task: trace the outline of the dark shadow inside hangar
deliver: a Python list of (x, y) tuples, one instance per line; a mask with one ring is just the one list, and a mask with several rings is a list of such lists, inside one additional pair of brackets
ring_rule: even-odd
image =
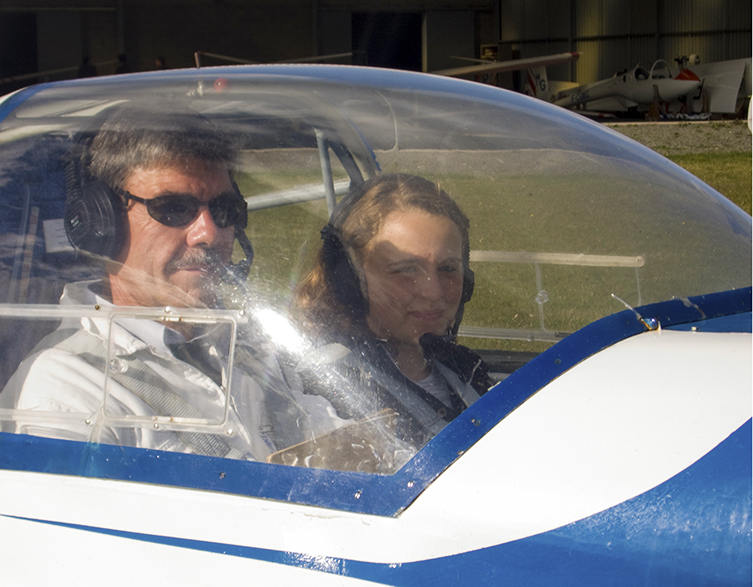
[[(37, 27), (36, 18), (33, 13), (7, 13), (0, 20), (0, 77), (11, 77), (35, 71), (37, 67)], [(16, 83), (8, 82), (3, 85), (0, 93), (4, 94), (29, 84), (21, 82)]]
[(370, 12), (354, 12), (351, 16), (352, 38), (352, 51), (362, 55), (363, 64), (368, 66), (417, 71), (422, 71), (422, 14), (418, 12)]

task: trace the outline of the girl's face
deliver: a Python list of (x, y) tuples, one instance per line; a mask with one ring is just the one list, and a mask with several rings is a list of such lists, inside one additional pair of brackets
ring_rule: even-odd
[(424, 333), (444, 334), (453, 321), (461, 299), (463, 282), (462, 239), (459, 229), (449, 218), (432, 215), (422, 210), (410, 209), (390, 213), (377, 234), (369, 244), (362, 263), (368, 292), (369, 310), (366, 323), (377, 336), (400, 344), (419, 345), (418, 340)]

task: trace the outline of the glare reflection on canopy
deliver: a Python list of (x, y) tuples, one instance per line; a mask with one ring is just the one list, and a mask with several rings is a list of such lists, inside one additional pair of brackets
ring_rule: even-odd
[(255, 312), (255, 317), (269, 338), (277, 345), (285, 349), (290, 353), (299, 354), (304, 350), (305, 343), (303, 338), (290, 323), (287, 317), (270, 308), (265, 308)]

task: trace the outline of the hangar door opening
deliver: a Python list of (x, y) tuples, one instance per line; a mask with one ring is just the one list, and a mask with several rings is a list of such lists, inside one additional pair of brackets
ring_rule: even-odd
[(360, 13), (354, 12), (352, 16), (352, 51), (364, 51), (366, 55), (366, 64), (370, 66), (416, 71), (422, 71), (422, 14), (410, 12), (391, 13), (393, 12)]

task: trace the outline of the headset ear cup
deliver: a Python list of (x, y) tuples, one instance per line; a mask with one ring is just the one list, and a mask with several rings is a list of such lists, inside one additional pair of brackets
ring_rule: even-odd
[(242, 210), (241, 214), (241, 218), (240, 223), (236, 224), (236, 228), (246, 229), (248, 225), (248, 204), (241, 192), (235, 180), (231, 178), (231, 182), (235, 196), (239, 199), (239, 206)]
[(327, 225), (321, 232), (323, 241), (322, 248), (322, 260), (329, 286), (337, 302), (347, 309), (355, 319), (361, 319), (365, 317), (368, 311), (368, 306), (361, 289), (360, 281), (349, 257), (343, 246), (339, 237), (331, 226)]
[(474, 291), (475, 283), (475, 274), (470, 268), (466, 267), (464, 270), (463, 279), (463, 285), (461, 299), (461, 304), (467, 303), (472, 297)]
[(463, 318), (465, 305), (472, 297), (475, 285), (475, 274), (467, 265), (464, 269), (462, 289), (461, 297), (453, 324), (449, 327), (448, 334), (454, 339), (456, 336)]
[(107, 185), (100, 181), (94, 181), (83, 184), (80, 194), (70, 195), (66, 205), (64, 221), (67, 236), (73, 247), (113, 259), (119, 254), (123, 242), (125, 228), (125, 207), (123, 202)]

